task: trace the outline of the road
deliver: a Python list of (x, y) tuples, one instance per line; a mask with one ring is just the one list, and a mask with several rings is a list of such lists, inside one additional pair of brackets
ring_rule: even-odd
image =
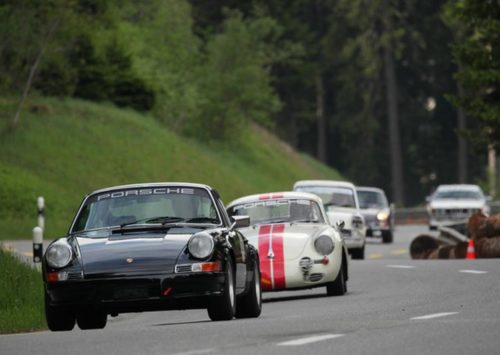
[(498, 354), (500, 346), (500, 260), (410, 260), (407, 250), (409, 243), (417, 234), (428, 231), (422, 226), (404, 226), (397, 229), (394, 243), (387, 245), (370, 239), (366, 252), (366, 260), (352, 260), (347, 295), (339, 297), (327, 297), (324, 288), (292, 292), (264, 293), (263, 313), (260, 318), (222, 322), (211, 322), (204, 310), (160, 312), (122, 315), (110, 319), (105, 330), (80, 331), (76, 327), (72, 332), (56, 333), (46, 332), (12, 335), (0, 335), (0, 354), (173, 354), (392, 354)]

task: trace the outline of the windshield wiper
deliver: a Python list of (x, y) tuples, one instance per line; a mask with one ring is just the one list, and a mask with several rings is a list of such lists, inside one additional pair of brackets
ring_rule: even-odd
[(185, 222), (188, 223), (203, 223), (218, 224), (220, 223), (218, 219), (217, 218), (203, 217), (194, 217), (196, 218), (191, 218), (186, 220)]
[(185, 219), (180, 217), (162, 216), (157, 216), (159, 217), (152, 217), (154, 218), (149, 217), (147, 218), (141, 219), (131, 222), (124, 223), (119, 226), (122, 228), (129, 225), (137, 224), (142, 222), (147, 223), (159, 223), (163, 225), (165, 225), (171, 223), (181, 222)]

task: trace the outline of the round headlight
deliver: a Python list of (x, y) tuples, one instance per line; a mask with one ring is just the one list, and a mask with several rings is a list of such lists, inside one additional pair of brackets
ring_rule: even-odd
[(315, 248), (318, 252), (319, 253), (323, 255), (327, 255), (331, 253), (334, 249), (334, 244), (333, 240), (329, 237), (325, 235), (323, 235), (316, 239), (314, 243)]
[(191, 255), (196, 258), (201, 259), (207, 258), (212, 252), (214, 248), (214, 241), (212, 236), (206, 232), (201, 232), (194, 234), (191, 238), (188, 243), (188, 250)]
[(46, 260), (49, 266), (56, 268), (61, 268), (67, 266), (70, 262), (72, 258), (72, 250), (70, 246), (65, 242), (60, 242), (53, 244), (47, 249), (46, 254)]
[(379, 212), (378, 211), (377, 218), (380, 221), (386, 220), (389, 216), (389, 212), (385, 210), (383, 210)]

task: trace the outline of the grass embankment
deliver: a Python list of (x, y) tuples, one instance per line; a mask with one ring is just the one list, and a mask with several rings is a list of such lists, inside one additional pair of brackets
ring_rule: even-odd
[(295, 151), (264, 130), (256, 127), (250, 129), (237, 147), (226, 147), (221, 144), (208, 145), (176, 135), (152, 117), (128, 110), (76, 100), (64, 100), (48, 98), (35, 98), (26, 104), (18, 126), (15, 130), (7, 129), (18, 101), (13, 98), (0, 98), (0, 221), (0, 239), (30, 238), (32, 228), (36, 223), (36, 196), (44, 196), (46, 203), (46, 238), (52, 238), (64, 234), (84, 194), (99, 188), (120, 184), (159, 181), (184, 181), (205, 183), (217, 189), (226, 203), (237, 197), (252, 193), (289, 190), (295, 180), (309, 178), (339, 178), (338, 173)]
[(40, 273), (25, 264), (8, 252), (0, 249), (0, 283), (1, 287), (0, 296), (0, 333), (12, 333), (37, 330), (46, 328), (43, 304), (43, 288), (42, 279)]

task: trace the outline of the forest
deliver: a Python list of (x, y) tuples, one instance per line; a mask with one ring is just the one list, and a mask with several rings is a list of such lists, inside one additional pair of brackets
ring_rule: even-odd
[(22, 119), (22, 102), (29, 94), (61, 98), (72, 97), (98, 102), (105, 102), (147, 113), (173, 131), (205, 142), (220, 142), (237, 150), (251, 123), (263, 126), (296, 148), (335, 168), (356, 184), (382, 187), (399, 207), (418, 205), (440, 183), (480, 183), (486, 190), (496, 172), (488, 169), (488, 153), (495, 152), (500, 139), (500, 0), (182, 0), (0, 0), (0, 96), (20, 98), (19, 108), (11, 120), (10, 129), (14, 131)]

